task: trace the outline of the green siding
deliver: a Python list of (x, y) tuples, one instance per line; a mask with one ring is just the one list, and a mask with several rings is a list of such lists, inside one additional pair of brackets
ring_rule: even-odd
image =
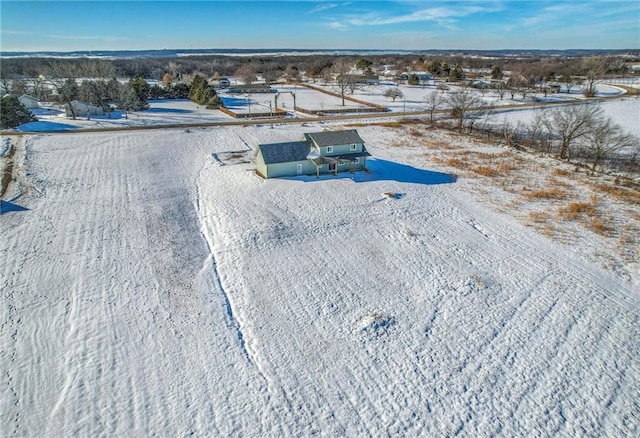
[(268, 178), (273, 178), (287, 176), (294, 176), (298, 175), (297, 170), (297, 165), (300, 164), (302, 165), (302, 175), (308, 175), (316, 173), (316, 167), (311, 161), (305, 160), (306, 161), (294, 162), (280, 163), (276, 163), (268, 165), (268, 174), (263, 174)]
[[(265, 178), (272, 178), (293, 176), (297, 176), (297, 165), (302, 164), (302, 175), (316, 175), (316, 166), (309, 160), (299, 162), (279, 163), (265, 165), (258, 158), (256, 168)], [(342, 165), (338, 165), (338, 173), (349, 172), (350, 166), (350, 162), (346, 161)], [(363, 169), (363, 158), (361, 158), (359, 163), (353, 163), (353, 171), (358, 171)], [(333, 171), (329, 172), (327, 164), (321, 166), (320, 170), (320, 174), (333, 174)]]
[(258, 153), (256, 157), (256, 169), (260, 174), (266, 178), (270, 177), (269, 176), (267, 172), (267, 167), (262, 156), (262, 155), (261, 151), (258, 151)]
[(363, 146), (362, 144), (356, 144), (356, 150), (350, 150), (350, 144), (345, 145), (333, 145), (333, 152), (329, 153), (327, 151), (327, 147), (321, 147), (321, 155), (326, 156), (342, 155), (347, 154), (354, 153), (358, 153), (362, 152)]

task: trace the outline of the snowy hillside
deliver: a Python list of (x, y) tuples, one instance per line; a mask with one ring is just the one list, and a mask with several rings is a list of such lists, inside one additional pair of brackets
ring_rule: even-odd
[(0, 216), (0, 283), (3, 293), (0, 365), (3, 372), (0, 430), (8, 436), (337, 436), (491, 436), (631, 436), (639, 434), (640, 292), (636, 275), (624, 276), (526, 226), (514, 216), (483, 204), (472, 184), (445, 165), (437, 167), (424, 157), (428, 151), (407, 146), (415, 141), (410, 134), (374, 126), (357, 127), (373, 156), (368, 173), (335, 177), (263, 180), (253, 174), (253, 149), (260, 143), (292, 140), (328, 125), (239, 127), (114, 133), (42, 134), (25, 137), (24, 151), (18, 151), (19, 184), (11, 187), (12, 202), (29, 211), (8, 211)]

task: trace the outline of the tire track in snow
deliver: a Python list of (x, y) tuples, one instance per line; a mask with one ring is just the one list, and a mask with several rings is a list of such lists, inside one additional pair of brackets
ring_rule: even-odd
[[(198, 183), (202, 177), (202, 173), (206, 166), (206, 161), (202, 167), (196, 180), (196, 191), (197, 195), (196, 202), (196, 209), (200, 223), (200, 231), (206, 243), (209, 252), (209, 256), (203, 263), (202, 271), (210, 270), (214, 280), (214, 283), (217, 287), (223, 300), (229, 324), (236, 332), (240, 347), (247, 361), (257, 369), (261, 377), (268, 383), (269, 380), (247, 347), (242, 327), (235, 314), (233, 308), (230, 298), (222, 283), (215, 254), (213, 250), (214, 244), (210, 233), (213, 230), (208, 230), (205, 219), (206, 215), (201, 206), (201, 189)], [(211, 267), (207, 266), (209, 261), (211, 262)]]

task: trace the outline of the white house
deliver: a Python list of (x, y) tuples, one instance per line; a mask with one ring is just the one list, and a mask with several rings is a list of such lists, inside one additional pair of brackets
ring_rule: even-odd
[(29, 95), (23, 94), (18, 99), (22, 105), (23, 105), (27, 108), (30, 109), (38, 108), (39, 104), (38, 103), (38, 99), (35, 98)]
[[(91, 115), (104, 115), (104, 110), (100, 107), (95, 106), (85, 102), (74, 100), (71, 104), (76, 117), (87, 117)], [(68, 105), (65, 109), (65, 115), (68, 117), (72, 117), (72, 113)]]

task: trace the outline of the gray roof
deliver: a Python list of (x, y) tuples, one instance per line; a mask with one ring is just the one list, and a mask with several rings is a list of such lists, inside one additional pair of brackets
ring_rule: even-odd
[(314, 133), (306, 133), (305, 137), (312, 140), (319, 146), (342, 145), (360, 143), (365, 143), (354, 128), (353, 130), (329, 131), (325, 131)]
[(305, 141), (299, 141), (295, 142), (276, 143), (266, 144), (262, 144), (257, 147), (261, 153), (265, 164), (270, 164), (287, 162), (300, 161), (306, 160), (310, 150), (309, 142)]

